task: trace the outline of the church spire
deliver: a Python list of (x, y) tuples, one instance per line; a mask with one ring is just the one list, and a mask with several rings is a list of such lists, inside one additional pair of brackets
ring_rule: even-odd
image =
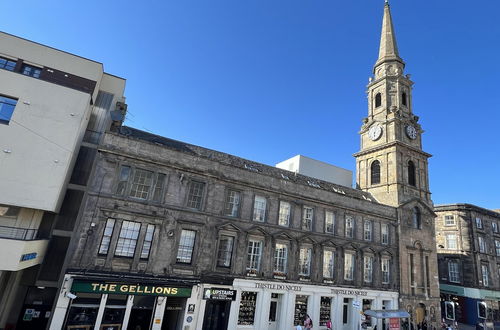
[(385, 62), (392, 61), (398, 61), (404, 65), (404, 62), (399, 56), (395, 34), (388, 0), (385, 1), (383, 21), (381, 36), (380, 42), (379, 55), (378, 59), (375, 65), (375, 67)]

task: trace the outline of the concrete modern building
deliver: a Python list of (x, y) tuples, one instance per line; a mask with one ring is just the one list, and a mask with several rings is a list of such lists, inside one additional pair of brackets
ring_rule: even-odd
[(4, 33), (0, 33), (0, 162), (2, 170), (0, 178), (0, 328), (34, 329), (44, 328), (51, 316), (52, 305), (55, 299), (63, 263), (90, 171), (89, 167), (96, 152), (96, 145), (100, 139), (99, 135), (109, 124), (109, 110), (115, 110), (116, 101), (123, 101), (124, 80), (104, 73), (102, 64)]
[(214, 329), (290, 329), (309, 313), (316, 329), (325, 329), (326, 322), (331, 318), (335, 329), (357, 329), (361, 323), (384, 330), (386, 323), (361, 315), (365, 310), (404, 309), (410, 314), (410, 323), (438, 327), (441, 317), (433, 206), (430, 198), (427, 159), (431, 156), (422, 150), (422, 129), (412, 107), (412, 81), (403, 73), (404, 63), (398, 52), (389, 6), (385, 4), (379, 55), (368, 88), (368, 114), (361, 128), (361, 149), (356, 155), (356, 188), (281, 169), (123, 126), (105, 133), (98, 150), (82, 211), (78, 219), (70, 250), (71, 255), (57, 299), (50, 329), (146, 328), (175, 330)]
[(438, 216), (436, 222), (437, 246), (439, 265), (439, 275), (442, 306), (445, 318), (450, 321), (456, 320), (457, 322), (474, 325), (480, 322), (500, 322), (500, 213), (469, 204), (436, 205), (435, 210)]

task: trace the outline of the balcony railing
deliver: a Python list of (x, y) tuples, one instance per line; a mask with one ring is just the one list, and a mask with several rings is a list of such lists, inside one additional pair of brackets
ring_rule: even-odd
[(14, 239), (19, 240), (34, 240), (36, 237), (38, 229), (29, 229), (14, 227), (0, 226), (0, 238)]

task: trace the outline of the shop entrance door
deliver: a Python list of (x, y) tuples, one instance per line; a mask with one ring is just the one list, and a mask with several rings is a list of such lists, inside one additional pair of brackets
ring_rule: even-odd
[(272, 297), (270, 302), (269, 319), (269, 323), (268, 330), (274, 330), (278, 329), (279, 319), (279, 299), (277, 294), (272, 294)]
[(206, 302), (204, 318), (203, 325), (203, 330), (227, 330), (228, 320), (230, 309), (231, 301), (227, 301), (207, 300)]

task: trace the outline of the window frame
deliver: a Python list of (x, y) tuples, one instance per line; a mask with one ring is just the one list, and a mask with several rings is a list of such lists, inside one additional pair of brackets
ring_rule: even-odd
[[(444, 215), (443, 222), (444, 222), (444, 226), (454, 226), (456, 225), (455, 216), (453, 215)], [(449, 221), (451, 218), (452, 222)]]
[[(137, 201), (147, 201), (155, 203), (163, 203), (166, 190), (166, 186), (168, 179), (168, 175), (160, 171), (146, 169), (136, 166), (123, 163), (118, 166), (115, 185), (114, 194), (121, 197)], [(146, 198), (136, 197), (138, 196), (132, 196), (132, 189), (137, 171), (152, 172), (151, 185), (148, 190)], [(159, 180), (160, 177), (164, 179)]]
[[(266, 221), (267, 213), (267, 199), (264, 195), (256, 194), (255, 193), (254, 198), (252, 214), (252, 221), (260, 222), (264, 222)], [(263, 203), (259, 202), (259, 203), (263, 204), (263, 207), (264, 208), (259, 208), (255, 207), (258, 205), (257, 199), (262, 199)], [(262, 219), (260, 220), (258, 216), (262, 215)], [(257, 209), (258, 211), (260, 213), (257, 213)]]
[(497, 221), (493, 220), (491, 222), (492, 231), (493, 233), (497, 233), (499, 232), (498, 225)]
[(487, 253), (487, 245), (485, 240), (483, 236), (478, 236), (478, 240), (479, 250), (480, 253)]
[[(390, 282), (390, 278), (391, 272), (390, 268), (391, 264), (391, 258), (387, 257), (382, 257), (381, 262), (381, 276), (382, 274), (381, 283), (384, 284), (389, 284)], [(385, 266), (387, 270), (385, 271), (384, 272), (384, 268)], [(387, 280), (384, 279), (387, 278)]]
[[(14, 72), (17, 64), (17, 60), (10, 59), (2, 56), (0, 56), (0, 69), (2, 69), (8, 71)], [(2, 64), (2, 60), (6, 62)], [(9, 65), (9, 63), (13, 63), (13, 65)]]
[[(355, 256), (357, 255), (353, 252), (347, 251), (345, 252), (344, 253), (344, 280), (347, 281), (353, 281), (354, 279), (355, 267), (356, 261)], [(351, 262), (349, 262), (351, 267), (349, 269), (350, 271), (348, 272), (348, 260)], [(350, 275), (349, 277), (347, 276)]]
[[(145, 260), (149, 259), (154, 238), (155, 237), (156, 227), (154, 224), (144, 224), (146, 227), (141, 249), (140, 259)], [(145, 249), (147, 249), (147, 253), (145, 255)], [(150, 232), (150, 228), (152, 228), (152, 232)], [(147, 237), (150, 236), (150, 238)]]
[(27, 63), (23, 63), (21, 67), (21, 69), (20, 73), (23, 75), (38, 79), (39, 79), (43, 71), (43, 68), (32, 65)]
[[(225, 268), (230, 269), (233, 265), (232, 261), (234, 253), (234, 247), (236, 239), (235, 236), (229, 234), (223, 233), (221, 233), (218, 238), (217, 254), (216, 261), (216, 267), (221, 268)], [(224, 238), (231, 238), (230, 250), (226, 249), (223, 251), (221, 251), (222, 244), (221, 243), (223, 239)], [(222, 252), (224, 255), (222, 259), (221, 257)], [(228, 262), (228, 264), (227, 265), (224, 263)]]
[[(448, 233), (446, 234), (445, 235), (445, 243), (446, 249), (453, 250), (458, 250), (458, 238), (456, 234), (454, 233)], [(454, 244), (449, 244), (452, 242), (454, 242)], [(452, 238), (454, 239), (449, 239)]]
[[(276, 273), (280, 273), (287, 274), (288, 270), (288, 263), (289, 249), (288, 244), (280, 242), (277, 242), (274, 247), (273, 262), (273, 272)], [(283, 251), (285, 252), (280, 254), (279, 250)], [(282, 265), (283, 269), (279, 269), (280, 267)], [(280, 246), (280, 248), (277, 247)]]
[[(279, 202), (278, 217), (278, 225), (286, 227), (290, 227), (290, 222), (292, 210), (292, 204), (289, 202), (280, 200)], [(286, 208), (284, 207), (288, 204), (288, 212), (284, 212)], [(286, 222), (282, 220), (285, 220), (286, 217)]]
[[(206, 182), (200, 180), (192, 179), (189, 182), (186, 193), (186, 207), (190, 209), (195, 210), (201, 211), (204, 206), (204, 200), (206, 188)], [(199, 195), (198, 192), (202, 192)], [(197, 192), (195, 195), (195, 191)]]
[[(254, 238), (250, 238), (248, 241), (247, 245), (246, 254), (246, 265), (245, 265), (247, 272), (255, 272), (255, 273), (259, 272), (262, 266), (262, 258), (264, 241), (262, 239)], [(252, 248), (249, 243), (258, 243), (259, 254), (254, 254), (255, 246), (257, 244), (252, 244)], [(251, 253), (249, 252), (250, 248), (252, 249)], [(252, 266), (256, 265), (256, 267)], [(254, 261), (257, 260), (256, 262)]]
[[(225, 216), (237, 218), (240, 216), (240, 209), (241, 205), (242, 195), (241, 191), (234, 189), (228, 188), (226, 192), (223, 214)], [(236, 198), (231, 194), (236, 194), (237, 198)]]
[(485, 263), (481, 263), (481, 269), (482, 283), (484, 287), (489, 287), (489, 265)]
[(375, 99), (374, 102), (375, 108), (381, 107), (382, 105), (382, 94), (381, 92), (377, 92), (375, 95)]
[[(335, 277), (335, 250), (326, 248), (327, 249), (323, 249), (323, 265), (322, 274), (324, 279), (334, 279)], [(332, 254), (331, 255), (331, 256), (328, 260), (328, 266), (325, 261), (327, 261), (327, 252)], [(326, 275), (325, 276), (326, 271), (329, 271), (331, 275), (330, 276)]]
[[(330, 234), (335, 234), (336, 220), (336, 213), (330, 210), (325, 210), (325, 215), (324, 232)], [(328, 215), (332, 216), (330, 218), (331, 221), (329, 221), (329, 217)], [(328, 230), (329, 227), (331, 227), (331, 230)]]
[(408, 184), (411, 186), (416, 187), (417, 185), (416, 168), (415, 163), (411, 160), (409, 160), (407, 164), (408, 174)]
[[(102, 236), (101, 237), (101, 241), (99, 245), (98, 251), (98, 255), (108, 255), (110, 247), (111, 247), (112, 238), (116, 224), (116, 219), (112, 218), (107, 218), (105, 224)], [(102, 251), (104, 244), (107, 244), (106, 248), (105, 246), (105, 251)], [(110, 221), (111, 223), (112, 221), (111, 228), (109, 228)], [(107, 243), (104, 243), (105, 239), (106, 237), (107, 239)], [(105, 234), (107, 233), (109, 229), (111, 229), (110, 230), (109, 234)]]
[(475, 217), (475, 222), (477, 230), (478, 229), (483, 229), (483, 225), (482, 218), (478, 217)]
[[(308, 246), (301, 246), (299, 249), (299, 261), (298, 259), (299, 273), (298, 271), (299, 276), (308, 277), (312, 276), (311, 275), (312, 255), (312, 247)], [(306, 254), (302, 254), (305, 250)], [(303, 271), (306, 270), (307, 268), (307, 271)]]
[(301, 229), (307, 231), (312, 231), (313, 229), (314, 215), (314, 208), (309, 206), (303, 206)]
[[(373, 270), (374, 256), (372, 255), (365, 255), (363, 258), (363, 282), (366, 283), (372, 283), (373, 281)], [(369, 263), (366, 262), (369, 261)]]
[[(389, 224), (382, 223), (381, 226), (381, 244), (385, 245), (389, 245), (390, 243), (390, 229)], [(383, 232), (385, 231), (385, 233)], [(384, 229), (385, 227), (385, 230)]]
[[(460, 277), (460, 265), (458, 260), (448, 260), (448, 278), (449, 282), (458, 283), (460, 283), (461, 282)], [(457, 269), (452, 269), (455, 268)]]
[[(16, 107), (19, 100), (18, 98), (14, 98), (3, 94), (0, 94), (0, 124), (4, 124), (8, 126), (11, 121)], [(3, 117), (4, 106), (5, 104), (5, 120)]]
[[(347, 215), (345, 216), (344, 225), (344, 236), (347, 238), (354, 238), (355, 219), (354, 216)], [(350, 225), (348, 226), (347, 224), (349, 223)], [(349, 236), (348, 234), (349, 232)]]
[[(141, 227), (141, 223), (136, 221), (122, 220), (120, 225), (120, 229), (117, 242), (115, 247), (114, 254), (115, 257), (134, 258), (136, 253)], [(130, 252), (129, 247), (126, 247), (126, 244), (130, 241), (134, 241), (132, 254)], [(124, 230), (124, 223), (128, 226), (135, 226), (131, 229), (128, 227)], [(131, 231), (134, 237), (129, 237), (129, 231)], [(122, 242), (122, 248), (120, 242)]]
[(375, 160), (371, 163), (370, 168), (370, 184), (372, 185), (376, 185), (381, 183), (381, 164), (379, 160)]
[(365, 220), (363, 226), (363, 239), (366, 241), (372, 241), (373, 239), (373, 221), (369, 220)]
[[(196, 243), (197, 238), (198, 234), (196, 230), (185, 228), (181, 228), (181, 232), (179, 236), (179, 242), (178, 240), (177, 244), (176, 263), (178, 264), (182, 264), (189, 265), (193, 264), (194, 254)], [(186, 232), (194, 233), (194, 237), (192, 239), (192, 244), (189, 245), (185, 244), (180, 245), (183, 241), (183, 233)], [(189, 253), (189, 261), (183, 261), (183, 259), (187, 259), (185, 255), (181, 255), (181, 249), (187, 250), (186, 251), (190, 250)], [(184, 241), (191, 238), (185, 236)], [(183, 253), (185, 253), (185, 251), (182, 252)]]
[(422, 223), (421, 212), (419, 208), (415, 206), (412, 210), (412, 228), (417, 229), (422, 229)]

